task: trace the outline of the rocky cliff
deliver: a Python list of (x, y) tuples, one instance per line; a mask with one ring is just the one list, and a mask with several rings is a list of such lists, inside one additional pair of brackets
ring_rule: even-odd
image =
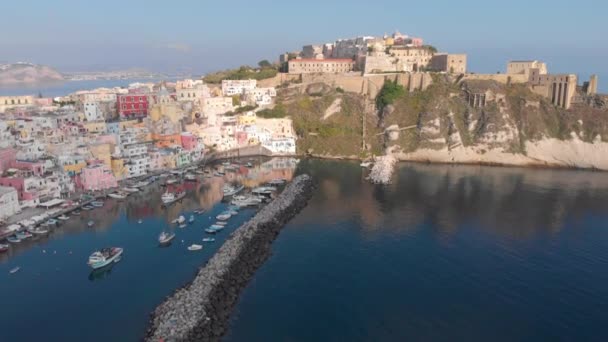
[(295, 85), (282, 90), (279, 99), (293, 118), (300, 152), (320, 156), (361, 157), (388, 152), (403, 160), (435, 162), (590, 168), (608, 170), (608, 110), (589, 101), (577, 103), (567, 110), (553, 106), (548, 100), (532, 93), (523, 85), (507, 85), (491, 81), (463, 81), (438, 74), (433, 76), (433, 83), (426, 90), (400, 93), (390, 104), (378, 109), (374, 100), (321, 85)]
[(64, 80), (64, 76), (54, 69), (48, 66), (25, 63), (18, 63), (14, 64), (0, 64), (0, 85), (30, 84), (62, 81)]

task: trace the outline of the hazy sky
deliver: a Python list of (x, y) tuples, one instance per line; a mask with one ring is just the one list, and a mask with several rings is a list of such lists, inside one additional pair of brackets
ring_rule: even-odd
[(198, 0), (154, 1), (86, 1), (54, 0), (50, 1), (4, 0), (2, 7), (3, 17), (0, 24), (0, 61), (29, 61), (54, 66), (63, 71), (113, 69), (140, 67), (158, 71), (186, 70), (197, 73), (246, 64), (253, 64), (262, 59), (276, 59), (280, 52), (298, 49), (302, 44), (326, 42), (359, 35), (380, 35), (398, 30), (409, 35), (420, 36), (443, 51), (469, 54), (469, 70), (479, 72), (504, 71), (507, 59), (541, 59), (547, 61), (551, 72), (573, 72), (585, 77), (592, 72), (608, 75), (608, 25), (605, 20), (608, 13), (608, 1), (516, 0), (495, 2), (490, 0), (387, 1), (340, 1), (322, 0), (291, 1), (243, 0), (217, 1)]

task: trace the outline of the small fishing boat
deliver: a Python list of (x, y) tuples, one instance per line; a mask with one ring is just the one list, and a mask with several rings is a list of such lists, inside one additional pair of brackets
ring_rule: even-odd
[(206, 237), (208, 238), (203, 238), (202, 241), (205, 242), (215, 242), (215, 238)]
[(225, 166), (229, 166), (230, 164), (230, 162), (223, 162), (222, 165)]
[(130, 193), (134, 193), (139, 192), (139, 189), (138, 189), (134, 187), (126, 187), (122, 189), (125, 192)]
[(210, 228), (206, 228), (208, 229), (205, 229), (205, 232), (209, 234), (215, 234), (219, 231)]
[(84, 210), (89, 211), (94, 209), (94, 207), (89, 205), (86, 205), (81, 208)]
[(57, 225), (58, 221), (54, 219), (50, 219), (46, 221), (46, 225), (48, 226), (52, 226)]
[(20, 267), (15, 267), (8, 272), (11, 274), (13, 274), (19, 271), (20, 269)]
[(91, 254), (88, 260), (88, 265), (94, 269), (98, 269), (106, 266), (114, 262), (118, 262), (120, 257), (123, 252), (123, 248), (115, 247), (109, 248), (104, 248)]
[(236, 187), (228, 185), (224, 185), (223, 190), (223, 196), (225, 197), (229, 197), (235, 195), (244, 189), (244, 187), (243, 185), (237, 186)]
[(215, 225), (212, 225), (208, 228), (218, 231), (222, 230), (226, 227), (223, 225), (219, 225), (213, 224)]
[(197, 209), (199, 210), (195, 210), (194, 213), (198, 215), (200, 215), (204, 213), (206, 211), (203, 209)]
[(161, 200), (165, 206), (176, 202), (182, 199), (186, 196), (185, 192), (174, 193), (168, 192), (166, 192), (161, 196)]
[(178, 227), (181, 228), (186, 228), (187, 226), (187, 224), (183, 223), (181, 225), (180, 223)]
[(108, 197), (119, 200), (123, 200), (126, 199), (127, 195), (123, 193), (117, 192), (116, 193), (112, 193), (108, 194)]
[(138, 224), (142, 224), (143, 222), (142, 218), (141, 220), (140, 218), (138, 221)]
[(227, 212), (224, 212), (215, 217), (217, 220), (224, 221), (228, 220), (232, 216), (231, 214)]
[(149, 183), (151, 182), (146, 181), (142, 181), (144, 180), (140, 181), (133, 186), (137, 188), (138, 188), (142, 189), (140, 188), (146, 187), (151, 184)]
[(96, 208), (103, 207), (104, 203), (103, 201), (94, 201), (90, 203), (94, 207), (98, 207)]
[(174, 178), (170, 178), (172, 179), (167, 179), (165, 183), (166, 185), (170, 185), (175, 184), (179, 182), (180, 181)]
[(201, 170), (200, 170), (193, 171), (197, 174), (200, 175), (204, 175), (205, 173), (205, 172)]
[(49, 233), (49, 230), (44, 229), (40, 228), (37, 228), (29, 230), (32, 234), (37, 235), (45, 235)]
[(186, 221), (185, 217), (182, 215), (181, 215), (176, 219), (176, 223), (180, 224), (184, 224)]
[(372, 166), (372, 162), (363, 162), (359, 165), (364, 168), (368, 168)]
[(18, 239), (22, 241), (26, 239), (30, 238), (34, 235), (29, 232), (25, 231), (21, 231), (23, 232), (17, 232), (15, 235)]
[(283, 179), (275, 179), (271, 180), (268, 184), (273, 185), (283, 185), (286, 181)]
[(191, 223), (193, 223), (195, 220), (194, 216), (192, 214), (189, 218), (188, 222)]
[(69, 216), (68, 216), (64, 214), (56, 218), (59, 220), (64, 221), (65, 221), (69, 220)]
[(88, 221), (87, 226), (89, 227), (93, 227), (94, 225), (94, 221)]
[(247, 168), (252, 168), (253, 166), (251, 162), (247, 162), (246, 165)]
[(10, 248), (11, 247), (7, 244), (0, 244), (0, 253), (4, 253), (8, 251)]
[(21, 241), (22, 240), (15, 236), (9, 236), (7, 239), (8, 242), (13, 243), (20, 243)]
[(164, 245), (168, 244), (175, 238), (176, 234), (174, 233), (170, 233), (162, 232), (159, 236), (158, 238), (159, 244)]
[(189, 173), (185, 175), (184, 178), (187, 181), (196, 182), (197, 180), (197, 179), (196, 175)]
[(215, 225), (223, 226), (227, 225), (227, 222), (223, 221), (218, 221), (214, 223), (216, 224)]
[(202, 245), (194, 244), (193, 244), (187, 248), (189, 249), (187, 250), (192, 251), (197, 251), (202, 249), (203, 247)]
[(72, 215), (76, 216), (80, 216), (81, 215), (81, 211), (77, 210), (76, 210), (72, 212)]

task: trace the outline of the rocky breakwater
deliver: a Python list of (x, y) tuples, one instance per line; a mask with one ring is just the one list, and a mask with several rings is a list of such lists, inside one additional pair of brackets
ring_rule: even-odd
[(255, 272), (270, 255), (272, 243), (284, 225), (304, 207), (311, 196), (314, 187), (311, 177), (307, 175), (300, 175), (294, 179), (276, 199), (265, 207), (255, 216), (236, 230), (205, 266), (201, 268), (193, 281), (183, 288), (178, 290), (153, 311), (150, 327), (145, 338), (146, 341), (219, 341), (226, 331), (229, 317), (241, 291), (247, 284)]

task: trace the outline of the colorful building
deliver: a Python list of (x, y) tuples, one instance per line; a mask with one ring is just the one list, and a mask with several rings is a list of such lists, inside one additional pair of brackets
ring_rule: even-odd
[(0, 186), (0, 220), (5, 219), (21, 211), (19, 203), (17, 190), (11, 187)]
[(117, 107), (118, 113), (121, 118), (139, 118), (147, 116), (148, 110), (148, 96), (144, 94), (131, 93), (129, 94), (123, 94), (117, 95)]
[(195, 149), (199, 146), (198, 141), (199, 138), (188, 132), (185, 132), (181, 134), (181, 144), (184, 149), (188, 151), (194, 150)]
[(80, 176), (80, 182), (83, 189), (87, 191), (93, 191), (104, 190), (114, 188), (118, 186), (117, 181), (111, 170), (105, 165), (99, 161), (96, 161), (81, 170), (83, 171)]

